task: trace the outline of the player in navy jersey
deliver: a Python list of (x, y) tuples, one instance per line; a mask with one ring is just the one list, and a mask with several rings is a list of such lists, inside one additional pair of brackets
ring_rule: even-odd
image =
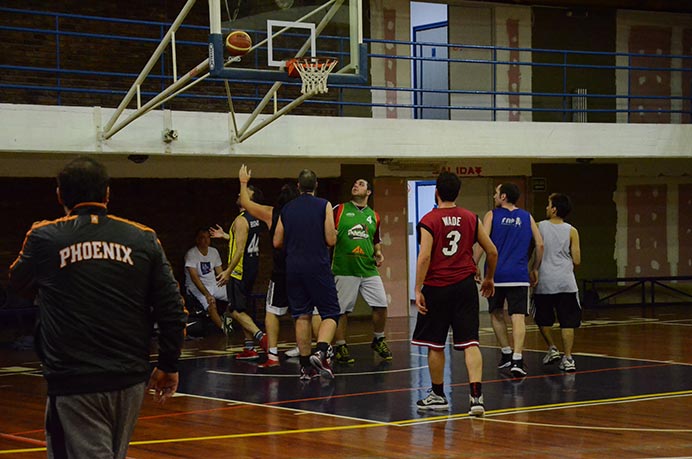
[[(298, 187), (301, 195), (286, 204), (283, 208), (274, 233), (273, 243), (276, 248), (286, 247), (286, 284), (289, 305), (292, 315), (296, 320), (296, 338), (300, 353), (300, 379), (306, 382), (319, 376), (330, 380), (334, 377), (331, 367), (331, 345), (340, 315), (340, 310), (334, 278), (330, 266), (329, 247), (336, 243), (336, 235), (332, 206), (327, 200), (315, 197), (317, 178), (313, 171), (305, 169), (298, 176)], [(317, 351), (311, 356), (311, 323), (313, 311), (316, 306), (322, 319), (317, 336)]]
[(473, 256), (473, 246), (477, 241), (486, 253), (488, 270), (480, 288), (482, 295), (488, 297), (494, 294), (494, 274), (497, 257), (497, 250), (475, 214), (454, 204), (461, 186), (459, 178), (451, 172), (443, 172), (438, 176), (435, 195), (438, 206), (423, 217), (418, 226), (420, 249), (417, 263), (415, 293), (418, 316), (411, 344), (428, 347), (428, 363), (432, 386), (430, 394), (416, 403), (418, 410), (445, 410), (449, 407), (444, 391), (445, 346), (448, 332), (452, 328), (454, 349), (464, 351), (470, 386), (470, 415), (481, 416), (485, 413), (481, 386), (482, 374), (482, 357), (479, 347), (479, 299), (474, 277), (477, 269)]
[[(496, 207), (485, 215), (483, 222), (485, 228), (498, 250), (498, 260), (495, 275), (495, 294), (489, 298), (489, 309), (493, 329), (501, 346), (502, 358), (497, 368), (509, 368), (512, 375), (516, 377), (524, 377), (527, 373), (523, 363), (522, 353), (525, 335), (525, 316), (529, 314), (529, 286), (536, 286), (538, 269), (541, 263), (543, 252), (543, 241), (537, 225), (530, 213), (516, 206), (520, 193), (519, 189), (513, 182), (497, 185), (493, 198)], [(513, 350), (510, 345), (505, 318), (504, 306), (505, 302), (512, 324)], [(532, 270), (528, 267), (532, 241), (535, 245)]]

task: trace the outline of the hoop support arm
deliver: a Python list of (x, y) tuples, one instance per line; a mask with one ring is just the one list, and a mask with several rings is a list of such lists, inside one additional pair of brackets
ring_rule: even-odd
[[(242, 69), (224, 68), (223, 63), (223, 48), (224, 50), (223, 37), (221, 34), (210, 34), (210, 73), (212, 77), (231, 80), (238, 79), (249, 79), (265, 81), (277, 81), (284, 82), (295, 81), (295, 79), (288, 76), (286, 72), (274, 70)], [(357, 73), (352, 74), (338, 73), (331, 73), (328, 78), (328, 84), (358, 85), (367, 83), (369, 74), (369, 70), (367, 48), (367, 44), (361, 44), (359, 54), (360, 58), (357, 68)]]

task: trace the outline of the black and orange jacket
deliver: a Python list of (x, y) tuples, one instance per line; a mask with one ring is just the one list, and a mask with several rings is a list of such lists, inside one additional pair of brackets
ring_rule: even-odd
[(20, 254), (10, 269), (10, 288), (15, 291), (36, 290), (39, 315), (35, 336), (35, 346), (42, 364), (50, 396), (119, 390), (146, 380), (151, 371), (149, 349), (154, 322), (159, 324), (159, 357), (157, 367), (166, 372), (175, 372), (183, 341), (186, 318), (183, 302), (169, 263), (154, 231), (142, 225), (107, 214), (105, 205), (96, 203), (81, 203), (67, 217), (35, 223), (27, 234)]

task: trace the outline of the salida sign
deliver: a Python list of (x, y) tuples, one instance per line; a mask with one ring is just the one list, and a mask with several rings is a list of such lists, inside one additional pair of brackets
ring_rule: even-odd
[(482, 166), (443, 166), (438, 173), (444, 171), (453, 172), (460, 176), (482, 176)]

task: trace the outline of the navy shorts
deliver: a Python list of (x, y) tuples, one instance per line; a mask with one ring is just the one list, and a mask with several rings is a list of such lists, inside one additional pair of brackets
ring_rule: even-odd
[(555, 323), (556, 314), (561, 328), (578, 328), (581, 323), (581, 308), (578, 296), (578, 292), (567, 292), (555, 294), (535, 294), (533, 298), (534, 306), (533, 314), (536, 325), (542, 327), (550, 327)]
[(417, 345), (439, 350), (444, 349), (450, 327), (453, 333), (453, 341), (455, 350), (463, 350), (471, 346), (479, 346), (479, 296), (473, 275), (457, 283), (448, 286), (440, 287), (424, 286), (422, 292), (425, 298), (428, 311), (426, 315), (418, 314), (417, 320), (411, 343)]
[(337, 321), (340, 314), (340, 308), (333, 274), (329, 271), (324, 273), (287, 273), (286, 278), (287, 283), (286, 288), (291, 314), (295, 318), (302, 316), (308, 315), (312, 316), (314, 308), (316, 307), (322, 319), (331, 318)]

